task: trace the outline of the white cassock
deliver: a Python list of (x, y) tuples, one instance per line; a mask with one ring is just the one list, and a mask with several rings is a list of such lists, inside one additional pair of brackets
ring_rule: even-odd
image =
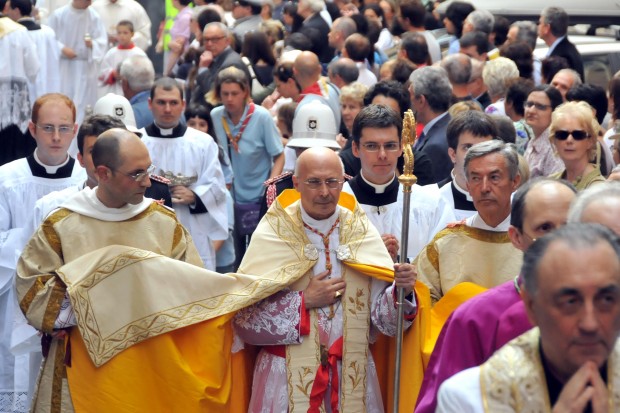
[(173, 203), (174, 209), (180, 221), (188, 230), (207, 269), (215, 270), (216, 265), (213, 241), (228, 239), (228, 217), (226, 199), (226, 189), (223, 172), (218, 157), (218, 146), (210, 135), (180, 124), (173, 129), (161, 129), (153, 124), (141, 129), (142, 139), (149, 151), (152, 162), (156, 167), (156, 173), (171, 180), (171, 185), (184, 185), (194, 192), (199, 201), (192, 209), (189, 205)]
[(107, 51), (102, 61), (99, 78), (99, 97), (102, 97), (109, 93), (112, 93), (123, 96), (122, 86), (121, 85), (120, 80), (118, 80), (112, 84), (106, 84), (105, 80), (110, 76), (111, 71), (115, 71), (118, 78), (119, 66), (126, 59), (135, 56), (142, 56), (146, 57), (146, 53), (139, 47), (134, 47), (130, 49), (119, 49), (115, 47)]
[(69, 4), (72, 0), (37, 0), (35, 5), (38, 12), (39, 22), (46, 23), (49, 16), (57, 9), (64, 6)]
[(37, 52), (41, 67), (34, 83), (31, 84), (30, 93), (31, 105), (40, 96), (47, 93), (55, 93), (60, 92), (60, 75), (58, 70), (60, 63), (60, 50), (54, 30), (45, 25), (41, 25), (39, 30), (28, 30), (28, 34), (37, 48)]
[(28, 35), (26, 28), (7, 17), (0, 17), (0, 67), (0, 131), (10, 125), (17, 125), (22, 132), (26, 131), (30, 118), (31, 108), (29, 84), (35, 80), (40, 68), (40, 64), (37, 55), (37, 48)]
[[(403, 196), (402, 187), (396, 178), (388, 184), (382, 185), (374, 185), (365, 180), (361, 173), (343, 185), (343, 191), (354, 195), (371, 222), (381, 234), (393, 234), (401, 242), (403, 207)], [(437, 191), (429, 186), (423, 186), (413, 185), (410, 200), (409, 225), (407, 251), (407, 257), (412, 261), (416, 258), (420, 251), (432, 240), (436, 233), (445, 228), (448, 223), (456, 221), (450, 208), (445, 208), (444, 203)]]
[(95, 0), (90, 7), (97, 11), (104, 23), (108, 34), (116, 36), (116, 25), (122, 20), (128, 20), (132, 22), (134, 26), (134, 35), (132, 39), (136, 46), (145, 51), (152, 45), (151, 32), (151, 20), (142, 5), (134, 0), (117, 0), (114, 4), (109, 0)]
[(60, 190), (84, 182), (86, 174), (77, 161), (69, 158), (65, 164), (51, 169), (37, 163), (34, 155), (28, 158), (19, 159), (0, 167), (0, 411), (27, 411), (40, 360), (40, 344), (34, 329), (26, 324), (22, 314), (17, 305), (12, 286), (17, 260), (26, 241), (25, 228), (30, 220), (35, 203), (38, 199), (51, 192)]
[[(73, 49), (77, 56), (71, 60), (61, 55), (60, 64), (61, 92), (72, 99), (77, 109), (77, 123), (81, 124), (84, 117), (85, 108), (89, 105), (93, 108), (97, 100), (97, 79), (99, 72), (99, 65), (107, 50), (107, 35), (104, 24), (95, 10), (91, 8), (77, 9), (70, 4), (58, 9), (49, 16), (48, 24), (55, 32), (60, 48), (67, 47)], [(85, 46), (85, 37), (88, 33), (92, 40), (92, 49)]]
[(437, 413), (483, 413), (484, 411), (481, 394), (480, 379), (480, 367), (477, 366), (458, 373), (447, 380), (442, 384), (439, 390), (438, 397)]

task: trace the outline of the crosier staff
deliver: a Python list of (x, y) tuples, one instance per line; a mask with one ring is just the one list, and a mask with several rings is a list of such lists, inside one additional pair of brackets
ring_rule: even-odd
[[(417, 181), (416, 177), (413, 173), (414, 162), (413, 147), (417, 138), (416, 133), (416, 122), (412, 111), (408, 110), (404, 115), (401, 141), (403, 146), (404, 160), (403, 172), (398, 178), (403, 190), (403, 206), (402, 225), (400, 249), (400, 263), (406, 263), (407, 257), (409, 225), (410, 203), (410, 199), (412, 187)], [(399, 287), (397, 291), (397, 326), (395, 364), (395, 369), (393, 403), (393, 413), (398, 413), (399, 409), (400, 380), (404, 320), (404, 304), (405, 295), (404, 289)]]

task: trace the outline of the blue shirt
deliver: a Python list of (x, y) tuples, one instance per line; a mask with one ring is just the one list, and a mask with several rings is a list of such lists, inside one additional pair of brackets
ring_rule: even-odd
[(259, 202), (264, 192), (263, 182), (268, 179), (273, 163), (273, 158), (282, 153), (283, 149), (280, 137), (274, 121), (268, 111), (259, 105), (255, 105), (255, 109), (238, 144), (239, 152), (235, 151), (228, 139), (222, 124), (223, 121), (227, 122), (230, 132), (233, 137), (238, 133), (247, 115), (249, 105), (246, 105), (245, 111), (239, 122), (234, 126), (223, 105), (211, 110), (211, 115), (217, 137), (226, 152), (230, 156), (234, 176), (233, 185), (233, 195), (235, 202), (247, 204)]
[(154, 119), (148, 105), (148, 100), (150, 96), (150, 90), (145, 90), (133, 96), (129, 101), (132, 107), (134, 114), (136, 122), (136, 127), (139, 129), (143, 128), (153, 123)]

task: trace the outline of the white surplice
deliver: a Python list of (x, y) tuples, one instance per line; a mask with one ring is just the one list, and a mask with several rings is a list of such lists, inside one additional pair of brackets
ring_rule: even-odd
[[(102, 97), (109, 93), (111, 93), (123, 96), (123, 90), (120, 82), (119, 71), (120, 64), (126, 59), (135, 56), (142, 56), (146, 57), (146, 53), (139, 47), (134, 47), (130, 49), (119, 49), (115, 46), (106, 53), (101, 63), (99, 79), (99, 97)], [(103, 80), (107, 79), (110, 75), (110, 71), (115, 71), (118, 80), (112, 84), (104, 84)]]
[[(438, 232), (445, 228), (447, 224), (456, 220), (451, 209), (444, 206), (444, 202), (435, 189), (430, 186), (423, 186), (413, 185), (410, 198), (409, 225), (407, 251), (407, 256), (412, 262), (419, 253), (433, 238)], [(367, 215), (371, 223), (376, 227), (380, 234), (392, 234), (401, 242), (402, 231), (403, 197), (402, 185), (398, 184), (397, 188), (398, 194), (396, 201), (391, 203), (378, 206), (364, 204), (363, 197), (354, 193), (350, 182), (346, 182), (343, 187), (343, 191), (355, 195), (362, 208)], [(362, 179), (367, 191), (380, 187), (367, 182), (361, 174), (354, 179)], [(373, 197), (380, 197), (383, 193), (376, 193)], [(386, 188), (377, 189), (381, 191)]]
[[(203, 213), (193, 213), (188, 205), (178, 204), (172, 204), (179, 220), (188, 230), (207, 269), (215, 271), (215, 252), (212, 243), (217, 240), (226, 240), (228, 236), (228, 217), (226, 201), (226, 189), (223, 172), (218, 157), (218, 146), (210, 135), (188, 127), (181, 136), (174, 137), (173, 130), (183, 130), (179, 124), (176, 129), (163, 130), (158, 128), (154, 124), (140, 130), (142, 134), (142, 140), (148, 148), (152, 162), (156, 167), (156, 173), (168, 178), (181, 176), (193, 179), (193, 183), (187, 185), (203, 203), (207, 211)], [(159, 129), (160, 135), (168, 134), (167, 137), (150, 136), (149, 131)]]
[[(0, 411), (27, 411), (29, 402), (29, 393), (32, 389), (38, 369), (37, 365), (40, 360), (40, 346), (33, 328), (26, 324), (18, 308), (13, 289), (13, 276), (17, 261), (27, 237), (24, 228), (30, 219), (35, 204), (38, 199), (49, 193), (83, 182), (86, 178), (85, 170), (74, 160), (71, 176), (64, 178), (42, 177), (34, 176), (27, 159), (22, 158), (0, 167), (0, 315), (0, 389)], [(50, 174), (56, 173), (57, 167), (45, 167), (46, 171)], [(69, 167), (70, 158), (67, 162), (59, 167)]]
[(41, 29), (37, 30), (28, 30), (27, 33), (37, 47), (37, 53), (40, 63), (40, 69), (35, 81), (31, 86), (30, 95), (32, 104), (40, 96), (47, 93), (55, 93), (60, 92), (60, 75), (58, 70), (60, 63), (60, 50), (55, 32), (49, 26), (41, 25)]
[[(73, 49), (77, 56), (71, 60), (61, 55), (60, 64), (61, 92), (71, 98), (76, 106), (77, 112), (77, 123), (81, 124), (84, 117), (84, 112), (89, 104), (93, 108), (97, 100), (97, 81), (100, 63), (106, 52), (108, 44), (106, 31), (103, 22), (95, 10), (89, 7), (85, 9), (77, 9), (69, 4), (58, 9), (49, 16), (48, 24), (55, 31), (60, 49), (67, 47)], [(92, 41), (92, 48), (85, 47), (85, 35), (89, 35)]]
[(26, 131), (30, 117), (31, 107), (29, 85), (34, 82), (39, 71), (40, 65), (36, 46), (29, 36), (26, 28), (7, 17), (0, 17), (0, 67), (0, 130), (12, 125), (17, 125), (22, 132)]
[(128, 20), (132, 22), (134, 26), (134, 35), (132, 39), (136, 46), (145, 51), (152, 45), (151, 34), (151, 21), (147, 13), (140, 3), (134, 0), (117, 0), (114, 4), (109, 0), (94, 0), (91, 7), (97, 11), (104, 23), (108, 34), (116, 36), (116, 25), (122, 20)]

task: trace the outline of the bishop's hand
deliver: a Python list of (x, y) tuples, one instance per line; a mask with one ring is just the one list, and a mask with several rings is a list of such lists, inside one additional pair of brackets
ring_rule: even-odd
[(588, 405), (592, 406), (592, 413), (608, 413), (609, 394), (605, 384), (600, 375), (598, 368), (594, 362), (588, 361), (578, 369), (564, 386), (552, 411), (554, 413), (583, 413)]
[(325, 271), (311, 278), (309, 284), (303, 292), (304, 296), (304, 301), (306, 309), (319, 308), (333, 304), (340, 299), (344, 291), (346, 284), (343, 279), (329, 279), (330, 271)]

